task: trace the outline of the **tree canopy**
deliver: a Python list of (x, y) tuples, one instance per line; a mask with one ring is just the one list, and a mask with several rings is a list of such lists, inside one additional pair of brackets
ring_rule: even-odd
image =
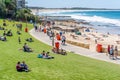
[(15, 20), (29, 21), (32, 20), (34, 21), (39, 20), (38, 17), (34, 16), (36, 15), (31, 14), (31, 10), (27, 8), (25, 8), (17, 9), (16, 0), (0, 0), (0, 11), (1, 15), (0, 13), (0, 18), (11, 18)]

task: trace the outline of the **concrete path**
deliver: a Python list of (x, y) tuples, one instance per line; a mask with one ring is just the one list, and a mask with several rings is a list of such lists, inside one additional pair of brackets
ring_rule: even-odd
[[(109, 59), (108, 55), (107, 57), (105, 53), (101, 53), (93, 52), (87, 49), (76, 46), (69, 44), (65, 44), (67, 45), (61, 45), (59, 46), (63, 48), (61, 49), (64, 49), (70, 52), (72, 52), (76, 54), (88, 57), (100, 60), (114, 63), (119, 64), (120, 64), (120, 59), (118, 60), (113, 60)], [(42, 33), (44, 32), (35, 32), (33, 28), (32, 30), (29, 31), (30, 35), (32, 35), (32, 36), (40, 41), (49, 45), (52, 46), (52, 40), (50, 40), (50, 39), (47, 35), (47, 34)]]

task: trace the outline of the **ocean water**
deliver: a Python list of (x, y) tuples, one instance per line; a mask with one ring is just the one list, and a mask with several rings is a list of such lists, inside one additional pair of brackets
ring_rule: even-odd
[(120, 34), (120, 10), (71, 10), (67, 11), (57, 11), (53, 12), (41, 13), (43, 16), (43, 14), (46, 15), (61, 16), (72, 16), (70, 17), (76, 20), (83, 20), (90, 23), (92, 26), (89, 26), (95, 28), (97, 32), (107, 33), (108, 32), (112, 34)]

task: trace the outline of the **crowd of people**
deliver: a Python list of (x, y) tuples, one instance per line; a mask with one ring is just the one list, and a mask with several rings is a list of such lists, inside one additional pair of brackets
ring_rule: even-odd
[[(0, 25), (0, 30), (4, 30), (1, 36), (0, 35), (0, 40), (3, 41), (7, 41), (7, 36), (13, 36), (12, 29), (8, 29), (7, 26), (8, 26), (6, 22), (7, 21), (3, 21), (3, 26), (1, 27)], [(24, 62), (26, 61), (21, 62), (19, 60), (16, 65), (16, 70), (19, 72), (23, 72), (23, 71), (27, 72), (31, 70), (28, 69), (28, 65)], [(17, 33), (15, 33), (19, 35), (18, 38), (18, 43), (21, 44), (21, 38), (22, 24), (13, 24), (13, 27), (16, 26)], [(47, 52), (43, 51), (42, 53), (38, 54), (38, 58), (50, 59), (54, 59), (54, 57), (50, 56), (49, 52)], [(23, 49), (19, 49), (22, 50), (25, 52), (33, 52), (32, 48), (30, 48), (26, 42), (25, 42), (22, 48)], [(31, 38), (27, 38), (26, 40), (25, 38), (25, 41), (29, 42), (33, 42), (35, 41)], [(36, 28), (38, 26), (35, 26), (35, 27), (36, 32), (38, 28)], [(41, 27), (39, 30), (40, 31), (42, 31)], [(51, 36), (52, 38), (52, 35)]]
[[(109, 58), (114, 60), (118, 59), (118, 50), (117, 46), (109, 45), (108, 46), (108, 50)], [(25, 61), (21, 62), (23, 63), (20, 62), (19, 61), (16, 65), (16, 70), (19, 72), (23, 72), (23, 71), (27, 72), (31, 70), (28, 69), (27, 63), (26, 65)], [(39, 58), (48, 59), (54, 59), (54, 57), (49, 54), (51, 52), (46, 52), (44, 51), (36, 56)], [(6, 31), (8, 32), (5, 31), (3, 32), (3, 36), (0, 36), (0, 40), (5, 41), (7, 40), (6, 36), (13, 36), (13, 34), (11, 30)], [(54, 53), (62, 54), (63, 55), (67, 55), (66, 51), (62, 49), (59, 49), (59, 50), (54, 47), (52, 50)], [(51, 38), (49, 39), (53, 39), (53, 36), (54, 38), (56, 34), (49, 28), (48, 27), (46, 34), (47, 32), (47, 35)], [(26, 52), (33, 52), (33, 50), (29, 47), (27, 43), (24, 43), (23, 47), (23, 51)], [(66, 39), (66, 38), (62, 32), (59, 32), (61, 33), (57, 33), (60, 35), (61, 39), (61, 44), (64, 45), (65, 45)], [(39, 26), (39, 29), (35, 23), (34, 25), (35, 31), (44, 31), (44, 28), (41, 28), (41, 26)], [(26, 41), (31, 42), (33, 42), (33, 39), (32, 38), (28, 38), (27, 40), (26, 38)], [(20, 29), (21, 32), (22, 30), (22, 25), (18, 25), (17, 28)], [(21, 43), (21, 39), (19, 36), (18, 39), (19, 45)], [(6, 26), (6, 24), (4, 21), (3, 26)], [(17, 33), (20, 34), (22, 33), (19, 33), (19, 30)], [(97, 45), (97, 41), (95, 41), (96, 43)]]
[[(47, 34), (47, 36), (49, 36), (51, 40), (55, 37), (56, 37), (57, 34), (60, 35), (60, 39), (58, 40), (61, 40), (61, 44), (64, 45), (65, 45), (66, 39), (65, 34), (64, 36), (64, 31), (61, 31), (57, 33), (56, 34), (50, 26), (47, 26), (47, 23), (46, 26), (45, 24), (43, 28), (41, 25), (37, 25), (35, 22), (33, 25), (36, 32), (43, 32)], [(51, 24), (53, 24), (52, 22)], [(55, 23), (54, 22), (54, 24), (55, 24)]]

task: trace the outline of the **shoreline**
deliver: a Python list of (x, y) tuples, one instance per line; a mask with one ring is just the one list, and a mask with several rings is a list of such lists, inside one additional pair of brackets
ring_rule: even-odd
[[(54, 9), (50, 10), (52, 9), (43, 9), (41, 10), (42, 9), (38, 10), (38, 14), (40, 11), (40, 14), (38, 15), (45, 16), (50, 16), (52, 13), (52, 16), (59, 16), (63, 17), (61, 16), (67, 16), (65, 17), (69, 16), (73, 19), (77, 21), (81, 20), (87, 22), (91, 24), (91, 26), (95, 28), (97, 32), (101, 32), (103, 33), (107, 32), (106, 33), (108, 32), (112, 34), (120, 34), (119, 30), (117, 29), (120, 29), (120, 24), (119, 24), (120, 22), (118, 18), (114, 19), (113, 17), (112, 19), (112, 16), (110, 17), (106, 17), (103, 15), (104, 16), (99, 16), (99, 13), (97, 16), (96, 10), (93, 10), (92, 11), (94, 11), (95, 14), (91, 14), (91, 11), (92, 10), (66, 10), (62, 9), (64, 10)], [(97, 10), (97, 11), (101, 13), (101, 10)], [(90, 11), (90, 15), (92, 16), (89, 16), (89, 11)], [(113, 11), (113, 13), (116, 13), (116, 11)], [(110, 13), (108, 10), (109, 15), (111, 15)], [(76, 15), (78, 14), (78, 11), (80, 15)], [(105, 12), (102, 13), (106, 13), (106, 9)], [(63, 14), (61, 13), (59, 12), (63, 12)], [(113, 16), (114, 17), (115, 17), (115, 15)], [(75, 11), (75, 15), (74, 13)]]

